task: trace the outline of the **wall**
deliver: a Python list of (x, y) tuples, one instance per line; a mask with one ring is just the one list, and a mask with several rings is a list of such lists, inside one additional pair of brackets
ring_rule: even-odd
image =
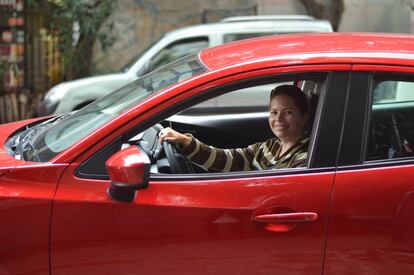
[(411, 2), (406, 0), (345, 0), (345, 9), (340, 26), (339, 31), (358, 31), (381, 32), (404, 33), (412, 33), (411, 22)]

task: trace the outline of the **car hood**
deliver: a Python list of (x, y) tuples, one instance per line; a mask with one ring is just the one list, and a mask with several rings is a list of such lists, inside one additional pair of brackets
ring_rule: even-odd
[[(10, 190), (13, 192), (12, 196), (19, 196), (25, 194), (31, 197), (37, 197), (41, 198), (48, 197), (52, 197), (54, 193), (56, 184), (61, 175), (68, 165), (68, 163), (38, 162), (27, 161), (14, 158), (7, 152), (12, 150), (6, 147), (7, 141), (16, 134), (20, 133), (23, 131), (27, 130), (27, 126), (31, 127), (48, 119), (49, 118), (37, 118), (6, 124), (0, 125), (0, 141), (2, 145), (0, 148), (0, 186), (4, 189), (1, 189), (2, 194), (9, 192)], [(5, 186), (9, 184), (17, 187), (14, 189), (9, 189)]]

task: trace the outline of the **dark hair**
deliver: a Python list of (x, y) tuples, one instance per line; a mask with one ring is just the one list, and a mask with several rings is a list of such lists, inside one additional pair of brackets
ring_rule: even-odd
[(302, 115), (304, 114), (308, 114), (310, 113), (310, 109), (309, 102), (306, 96), (303, 91), (299, 88), (293, 85), (282, 85), (276, 87), (271, 91), (270, 96), (270, 100), (271, 102), (274, 97), (281, 95), (285, 95), (291, 97), (294, 101), (296, 106), (300, 111)]

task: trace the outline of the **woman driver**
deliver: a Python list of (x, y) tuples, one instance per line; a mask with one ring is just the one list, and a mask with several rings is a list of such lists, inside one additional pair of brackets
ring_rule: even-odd
[(269, 124), (272, 131), (276, 137), (268, 140), (264, 142), (256, 143), (245, 148), (229, 149), (220, 149), (206, 145), (189, 134), (182, 134), (170, 128), (163, 129), (160, 133), (160, 142), (167, 140), (175, 145), (178, 150), (190, 160), (202, 166), (211, 171), (221, 171), (225, 172), (232, 171), (262, 170), (272, 168), (282, 168), (301, 167), (306, 165), (307, 153), (309, 138), (304, 134), (309, 117), (309, 106), (308, 101), (305, 95), (298, 87), (291, 85), (283, 85), (275, 88), (271, 91), (270, 98), (270, 107)]

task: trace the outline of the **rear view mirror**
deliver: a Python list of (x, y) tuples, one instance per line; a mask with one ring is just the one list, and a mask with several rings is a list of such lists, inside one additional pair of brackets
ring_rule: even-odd
[(134, 146), (131, 146), (118, 152), (106, 161), (106, 166), (111, 182), (107, 192), (113, 199), (124, 202), (132, 202), (135, 197), (136, 191), (140, 189), (144, 189), (148, 187), (150, 167), (150, 161), (147, 155)]

